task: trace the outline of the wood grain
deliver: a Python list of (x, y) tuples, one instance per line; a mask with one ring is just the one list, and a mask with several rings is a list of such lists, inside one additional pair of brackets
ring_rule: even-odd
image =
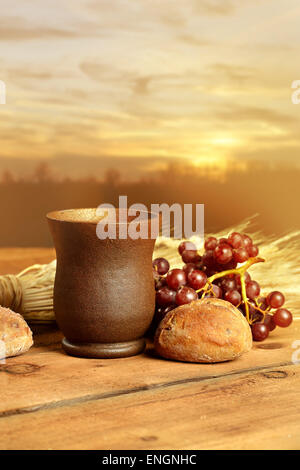
[[(45, 344), (38, 338), (38, 344), (29, 351), (26, 355), (8, 359), (5, 364), (0, 365), (0, 385), (1, 389), (0, 414), (8, 411), (12, 414), (23, 408), (30, 409), (61, 401), (66, 401), (81, 397), (107, 396), (111, 394), (121, 394), (136, 390), (136, 391), (185, 382), (193, 383), (208, 378), (239, 374), (250, 370), (281, 365), (290, 363), (293, 351), (291, 347), (292, 342), (291, 329), (286, 329), (283, 334), (275, 332), (273, 339), (261, 344), (255, 344), (251, 352), (232, 362), (213, 364), (193, 364), (167, 361), (154, 356), (151, 344), (145, 354), (129, 358), (112, 360), (84, 359), (67, 356), (62, 350), (60, 344), (61, 335), (57, 332), (53, 337), (53, 342), (49, 341), (52, 336), (48, 336)], [(293, 332), (300, 339), (299, 325), (296, 325)]]
[(212, 379), (208, 378), (198, 383), (185, 383), (168, 387), (161, 387), (121, 396), (99, 397), (83, 403), (79, 400), (49, 408), (45, 408), (33, 413), (0, 418), (0, 447), (8, 449), (201, 449), (300, 449), (300, 411), (299, 396), (300, 376), (298, 366), (285, 366)]
[[(83, 359), (66, 356), (60, 345), (62, 335), (54, 326), (35, 327), (35, 346), (25, 355), (10, 359), (0, 365), (0, 449), (7, 449), (236, 449), (300, 449), (300, 428), (299, 367), (292, 363), (293, 342), (300, 339), (300, 321), (295, 321), (292, 327), (285, 329), (276, 329), (265, 343), (255, 343), (252, 351), (235, 361), (221, 364), (188, 364), (168, 361), (155, 357), (150, 343), (145, 354), (125, 359), (103, 360)], [(31, 263), (28, 249), (22, 259), (22, 251), (10, 249), (16, 272)], [(52, 259), (52, 250), (34, 249), (32, 256), (35, 262), (45, 262), (38, 260)], [(0, 272), (4, 272), (7, 261), (7, 254), (3, 248), (0, 252)]]

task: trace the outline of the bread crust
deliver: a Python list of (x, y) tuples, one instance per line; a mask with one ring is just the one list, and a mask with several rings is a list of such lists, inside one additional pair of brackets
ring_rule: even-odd
[(229, 302), (215, 298), (205, 298), (178, 307), (167, 314), (160, 323), (156, 332), (154, 340), (155, 349), (159, 355), (165, 358), (188, 362), (212, 363), (232, 360), (251, 349), (252, 345), (252, 335), (250, 327), (247, 321), (241, 312)]
[(0, 307), (0, 360), (5, 358), (19, 355), (27, 352), (32, 345), (33, 344), (32, 333), (24, 318), (19, 314), (14, 312), (8, 308)]

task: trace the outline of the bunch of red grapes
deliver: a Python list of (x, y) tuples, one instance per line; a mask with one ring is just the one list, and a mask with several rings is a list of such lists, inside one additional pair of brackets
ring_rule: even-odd
[[(156, 310), (153, 325), (154, 329), (165, 315), (176, 307), (204, 297), (214, 297), (226, 300), (238, 308), (246, 317), (246, 301), (249, 314), (248, 319), (251, 326), (253, 340), (262, 342), (276, 326), (287, 327), (292, 323), (292, 313), (283, 307), (285, 300), (284, 295), (278, 291), (274, 291), (262, 297), (259, 283), (251, 278), (247, 270), (244, 274), (246, 297), (242, 294), (240, 274), (234, 271), (251, 258), (257, 257), (259, 250), (248, 235), (233, 232), (226, 238), (220, 238), (210, 237), (205, 240), (204, 247), (205, 251), (201, 257), (195, 244), (190, 241), (184, 241), (179, 244), (178, 250), (184, 264), (181, 269), (171, 269), (168, 261), (164, 258), (156, 258), (153, 262), (153, 269), (156, 292)], [(210, 277), (225, 271), (233, 271), (220, 277), (211, 281)]]

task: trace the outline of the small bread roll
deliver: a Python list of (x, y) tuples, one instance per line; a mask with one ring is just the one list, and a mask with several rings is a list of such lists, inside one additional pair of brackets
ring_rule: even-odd
[(159, 355), (165, 358), (188, 362), (212, 363), (232, 360), (251, 349), (252, 345), (252, 335), (250, 327), (247, 321), (241, 312), (229, 302), (215, 298), (205, 298), (178, 307), (167, 314), (160, 323), (156, 332), (154, 342), (155, 349)]
[(32, 333), (26, 322), (21, 315), (12, 311), (8, 308), (0, 307), (0, 359), (1, 359), (26, 353), (33, 344)]

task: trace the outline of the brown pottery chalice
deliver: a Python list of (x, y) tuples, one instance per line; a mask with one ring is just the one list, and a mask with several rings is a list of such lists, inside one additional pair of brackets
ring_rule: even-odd
[(54, 309), (57, 322), (65, 337), (62, 344), (65, 351), (73, 356), (96, 358), (111, 358), (131, 356), (142, 352), (145, 346), (144, 335), (151, 323), (155, 307), (155, 294), (152, 269), (152, 257), (155, 240), (151, 235), (151, 221), (158, 217), (154, 213), (140, 212), (140, 223), (148, 233), (148, 238), (122, 238), (120, 234), (135, 218), (123, 213), (124, 209), (116, 210), (116, 218), (112, 224), (116, 237), (112, 238), (99, 239), (96, 230), (101, 218), (97, 209), (71, 209), (48, 213), (47, 217), (54, 242), (57, 258), (57, 265), (54, 290)]

